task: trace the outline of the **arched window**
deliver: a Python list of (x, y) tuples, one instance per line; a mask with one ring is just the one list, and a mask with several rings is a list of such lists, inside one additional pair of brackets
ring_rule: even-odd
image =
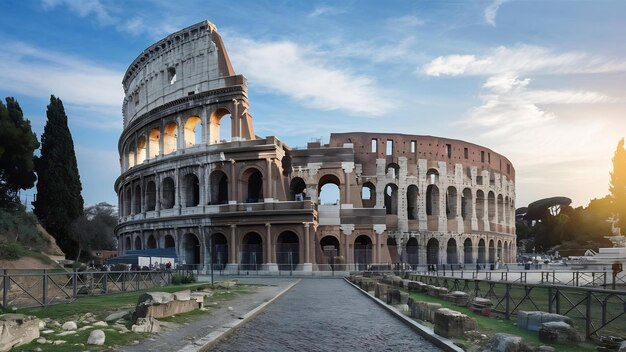
[(447, 218), (448, 220), (452, 220), (456, 219), (457, 215), (457, 191), (455, 187), (450, 186), (447, 190), (446, 205), (446, 212)]
[(260, 171), (256, 169), (252, 168), (246, 171), (242, 177), (245, 183), (247, 190), (247, 196), (245, 200), (246, 203), (255, 203), (263, 201), (263, 177)]
[(199, 182), (198, 178), (194, 173), (185, 175), (182, 183), (183, 185), (182, 190), (181, 190), (184, 197), (183, 204), (187, 207), (192, 207), (200, 205), (199, 196)]
[(328, 174), (321, 177), (318, 184), (319, 204), (325, 205), (334, 204), (340, 204), (341, 200), (340, 183), (339, 179), (336, 176)]
[(418, 207), (417, 205), (418, 189), (416, 185), (410, 185), (407, 189), (407, 216), (409, 220), (414, 220), (418, 219)]
[(134, 167), (136, 164), (136, 146), (134, 142), (130, 144), (129, 144), (127, 152), (127, 160), (128, 168)]
[(124, 196), (124, 215), (127, 216), (131, 214), (132, 198), (132, 192), (130, 186), (127, 186), (126, 189)]
[(146, 211), (154, 211), (156, 208), (156, 187), (155, 182), (151, 181), (149, 181), (146, 186), (146, 191), (145, 195), (146, 199)]
[(161, 203), (163, 209), (168, 209), (173, 208), (175, 201), (175, 191), (174, 182), (172, 178), (168, 177), (163, 180), (162, 188), (162, 192)]
[(150, 153), (149, 157), (150, 159), (155, 158), (160, 154), (160, 142), (159, 144), (160, 136), (160, 132), (158, 128), (154, 128), (150, 130), (149, 137), (149, 153)]
[(210, 198), (209, 203), (214, 205), (223, 204), (227, 204), (229, 200), (228, 189), (228, 177), (223, 171), (217, 170), (212, 172), (210, 176)]
[(472, 244), (471, 239), (467, 238), (464, 242), (464, 263), (467, 264), (472, 264), (473, 262), (473, 248)]
[(170, 248), (175, 247), (175, 241), (173, 236), (169, 235), (165, 235), (164, 238), (164, 248)]
[(426, 194), (426, 211), (427, 215), (438, 216), (439, 214), (439, 191), (438, 187), (432, 184), (427, 187)]
[(387, 214), (397, 215), (398, 195), (398, 189), (397, 185), (393, 184), (386, 184), (384, 192), (384, 201)]
[(176, 122), (171, 122), (166, 124), (164, 130), (164, 139), (163, 141), (164, 149), (163, 153), (166, 155), (174, 152), (177, 150), (178, 128)]
[(232, 118), (230, 113), (228, 110), (221, 108), (216, 111), (210, 116), (209, 127), (209, 144), (214, 144), (231, 141), (232, 137)]
[(192, 269), (200, 263), (200, 243), (198, 237), (192, 233), (188, 233), (183, 236), (182, 241), (182, 245), (183, 259), (186, 265)]
[(461, 213), (463, 220), (466, 220), (471, 218), (472, 214), (472, 193), (470, 189), (466, 187), (463, 191), (462, 195), (461, 204)]
[(394, 163), (390, 163), (386, 168), (386, 174), (388, 178), (396, 179), (399, 175), (400, 168), (398, 164)]
[(202, 142), (202, 130), (201, 126), (202, 126), (200, 117), (192, 116), (187, 118), (184, 125), (184, 129), (185, 147), (192, 147)]
[(484, 219), (485, 202), (485, 198), (484, 193), (482, 190), (478, 190), (476, 194), (476, 213), (477, 219), (482, 220)]
[(429, 169), (426, 174), (426, 182), (430, 185), (437, 185), (439, 182), (439, 172), (435, 169)]
[(374, 184), (370, 182), (367, 182), (363, 184), (361, 192), (362, 203), (364, 208), (371, 208), (375, 207), (376, 203), (376, 189)]
[(435, 265), (439, 264), (439, 242), (436, 238), (431, 238), (427, 243), (427, 264), (432, 265), (430, 264), (435, 264)]
[(147, 145), (145, 136), (142, 136), (138, 138), (137, 145), (137, 152), (136, 163), (137, 165), (141, 164), (145, 161), (146, 157), (146, 145)]
[(448, 240), (447, 247), (447, 252), (446, 250), (447, 256), (447, 264), (458, 264), (458, 259), (457, 244), (455, 239), (451, 238)]
[(301, 201), (305, 200), (306, 194), (306, 185), (303, 179), (299, 177), (295, 177), (291, 180), (290, 185), (290, 200)]
[(491, 190), (488, 194), (488, 220), (491, 222), (495, 220), (496, 212), (495, 196), (493, 192)]
[(141, 205), (141, 200), (142, 196), (141, 193), (141, 189), (140, 185), (136, 185), (135, 187), (134, 196), (134, 209), (133, 213), (136, 214), (140, 213), (142, 212)]

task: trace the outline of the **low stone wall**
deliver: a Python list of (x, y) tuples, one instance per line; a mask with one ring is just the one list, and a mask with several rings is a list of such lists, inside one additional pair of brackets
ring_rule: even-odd
[[(161, 318), (188, 312), (201, 308), (203, 304), (198, 302), (197, 295), (192, 299), (191, 290), (185, 290), (174, 293), (158, 292), (150, 292), (140, 295), (133, 318), (135, 324), (139, 318)], [(205, 298), (203, 294), (202, 301)]]
[(36, 317), (19, 314), (4, 314), (0, 316), (0, 351), (9, 351), (14, 347), (30, 343), (32, 341), (40, 337), (40, 329), (39, 331), (40, 320)]

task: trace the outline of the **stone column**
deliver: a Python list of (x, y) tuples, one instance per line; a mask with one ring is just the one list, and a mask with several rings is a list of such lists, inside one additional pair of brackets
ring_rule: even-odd
[(227, 263), (226, 270), (237, 270), (237, 266), (238, 262), (237, 257), (237, 250), (239, 246), (236, 243), (236, 225), (230, 225), (230, 240), (228, 245), (229, 245), (229, 263), (228, 265)]
[(160, 123), (159, 140), (159, 156), (163, 156), (164, 148), (164, 123), (162, 119)]
[(237, 204), (238, 200), (238, 190), (237, 192), (238, 185), (236, 171), (235, 160), (231, 159), (230, 160), (230, 168), (231, 174), (229, 178), (228, 177), (229, 195), (229, 204)]
[(306, 222), (303, 223), (304, 229), (304, 263), (302, 269), (304, 271), (312, 271), (312, 264), (310, 260), (310, 223)]
[(264, 184), (264, 202), (273, 202), (274, 197), (272, 184), (273, 180), (272, 175), (272, 168), (273, 160), (268, 158), (269, 159), (265, 159), (266, 161), (266, 176)]
[(268, 251), (267, 256), (266, 270), (271, 271), (278, 271), (278, 267), (276, 263), (275, 255), (276, 251), (275, 244), (273, 243), (271, 230), (271, 226), (270, 222), (265, 224), (266, 229), (266, 233), (267, 247)]
[(156, 211), (160, 211), (161, 209), (161, 182), (160, 177), (159, 175), (155, 175), (155, 193), (156, 191), (155, 200), (156, 200), (155, 209)]
[(340, 203), (345, 204), (352, 204), (351, 201), (351, 197), (350, 193), (351, 189), (350, 175), (354, 169), (354, 163), (352, 162), (342, 162), (342, 168), (344, 172), (345, 196)]

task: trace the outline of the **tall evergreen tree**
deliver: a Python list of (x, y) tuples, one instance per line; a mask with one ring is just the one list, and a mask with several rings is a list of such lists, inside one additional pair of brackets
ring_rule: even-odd
[(46, 230), (55, 237), (58, 244), (68, 257), (74, 258), (77, 253), (78, 246), (71, 234), (71, 225), (73, 221), (83, 215), (84, 202), (81, 194), (82, 188), (74, 149), (73, 140), (68, 125), (68, 119), (61, 100), (53, 95), (47, 108), (47, 120), (41, 140), (41, 156), (35, 159), (35, 170), (38, 176), (37, 189), (37, 197), (33, 204), (35, 213)]
[(610, 184), (609, 189), (613, 199), (613, 208), (615, 212), (619, 214), (619, 226), (622, 231), (622, 234), (626, 234), (626, 149), (624, 149), (624, 139), (622, 138), (618, 143), (613, 159), (613, 172), (610, 173)]
[(17, 195), (18, 189), (28, 189), (34, 186), (36, 178), (34, 171), (33, 153), (39, 146), (36, 136), (32, 131), (29, 119), (24, 119), (23, 114), (18, 102), (12, 97), (6, 97), (7, 107), (0, 100), (0, 207), (14, 207), (18, 202)]

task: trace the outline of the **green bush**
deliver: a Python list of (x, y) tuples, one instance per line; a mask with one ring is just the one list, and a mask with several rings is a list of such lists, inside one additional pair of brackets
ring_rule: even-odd
[(16, 243), (0, 243), (0, 259), (12, 260), (16, 260), (23, 256), (27, 254), (27, 252), (20, 244)]
[(182, 283), (182, 278), (183, 276), (179, 274), (175, 274), (172, 276), (171, 283), (171, 284), (176, 285), (178, 285)]
[(174, 274), (172, 277), (171, 282), (173, 285), (186, 284), (194, 283), (197, 281), (195, 276), (192, 274), (187, 275), (179, 274)]

